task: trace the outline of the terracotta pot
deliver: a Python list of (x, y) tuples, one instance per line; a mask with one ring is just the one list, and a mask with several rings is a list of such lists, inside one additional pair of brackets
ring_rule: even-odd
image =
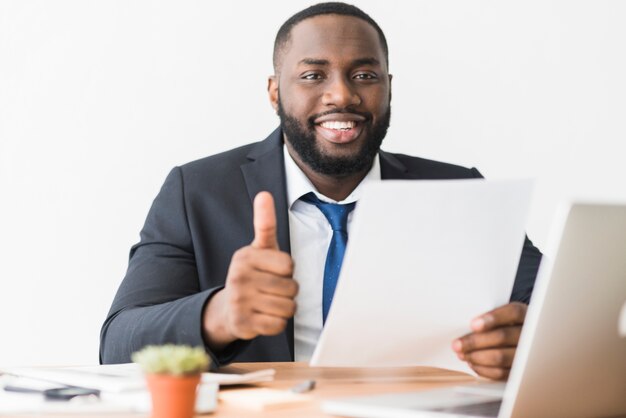
[(146, 374), (148, 388), (151, 392), (153, 411), (152, 409), (152, 418), (192, 418), (195, 414), (196, 390), (202, 375), (198, 374), (178, 376), (163, 374)]

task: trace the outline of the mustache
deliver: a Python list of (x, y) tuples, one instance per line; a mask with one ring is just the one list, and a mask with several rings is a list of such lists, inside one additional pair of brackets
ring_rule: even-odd
[(309, 127), (313, 127), (315, 125), (314, 121), (319, 118), (325, 116), (333, 114), (344, 114), (348, 113), (351, 114), (355, 114), (364, 117), (366, 121), (372, 120), (372, 113), (368, 112), (357, 111), (349, 109), (335, 109), (315, 114), (308, 118), (308, 123)]

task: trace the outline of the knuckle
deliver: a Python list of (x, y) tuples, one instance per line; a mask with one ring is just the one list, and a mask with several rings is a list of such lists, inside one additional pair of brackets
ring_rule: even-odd
[(513, 304), (514, 308), (515, 317), (519, 319), (524, 319), (527, 309), (527, 305), (518, 302)]
[(246, 282), (247, 280), (247, 276), (245, 273), (245, 268), (242, 263), (238, 263), (233, 259), (229, 268), (228, 274), (226, 279), (227, 285), (231, 285), (238, 286)]
[(494, 331), (495, 340), (495, 344), (501, 345), (507, 343), (509, 339), (510, 335), (509, 329), (507, 328), (500, 328)]
[(268, 320), (259, 320), (255, 323), (254, 327), (257, 332), (262, 335), (267, 335), (269, 330)]
[(243, 309), (243, 298), (239, 296), (235, 296), (230, 299), (229, 303), (231, 308), (233, 312), (240, 313)]
[(503, 351), (501, 350), (494, 350), (492, 354), (492, 360), (495, 365), (502, 365), (505, 363), (506, 357)]
[(232, 268), (227, 280), (230, 285), (237, 286), (241, 285), (245, 280), (245, 276), (241, 273), (239, 268), (235, 267), (233, 268)]
[(291, 296), (294, 297), (298, 294), (299, 290), (299, 283), (294, 280), (290, 280), (289, 284), (289, 288)]
[(294, 268), (294, 262), (292, 258), (287, 254), (284, 253), (284, 255), (286, 259), (284, 263), (285, 263), (285, 267), (291, 272), (293, 272)]
[(285, 275), (290, 275), (293, 273), (294, 267), (294, 262), (290, 255), (286, 253), (282, 252), (281, 251), (279, 257), (277, 260), (278, 264), (280, 267), (281, 273)]
[(243, 247), (236, 251), (235, 255), (237, 263), (241, 265), (246, 266), (253, 264), (256, 257), (259, 251), (250, 246), (245, 246), (247, 247)]
[(474, 350), (476, 346), (475, 337), (472, 335), (465, 337), (462, 341), (462, 343), (463, 351), (468, 352), (468, 351), (472, 351)]
[(297, 309), (297, 305), (295, 301), (292, 300), (288, 305), (287, 313), (289, 317), (291, 317), (295, 315)]
[(276, 333), (277, 334), (281, 332), (285, 329), (287, 324), (287, 320), (285, 319), (279, 319), (278, 322), (277, 326)]
[(286, 321), (279, 318), (277, 318), (270, 321), (264, 321), (261, 323), (259, 325), (260, 330), (263, 335), (275, 335), (281, 332), (284, 328)]
[(246, 317), (243, 315), (239, 313), (235, 313), (233, 316), (232, 321), (232, 325), (234, 329), (241, 333), (247, 330), (247, 326), (248, 322)]
[(237, 250), (236, 250), (234, 254), (233, 253), (232, 261), (235, 262), (241, 262), (247, 258), (249, 257), (249, 247), (243, 247)]
[(270, 281), (271, 287), (274, 287), (278, 289), (283, 289), (286, 285), (286, 279), (280, 276), (272, 276)]
[(230, 304), (236, 312), (240, 312), (244, 310), (247, 301), (247, 297), (245, 293), (240, 291), (234, 291), (232, 292), (231, 293), (230, 300)]
[(493, 375), (494, 375), (494, 379), (498, 380), (502, 380), (506, 378), (508, 375), (508, 369), (498, 368), (496, 370), (495, 368)]

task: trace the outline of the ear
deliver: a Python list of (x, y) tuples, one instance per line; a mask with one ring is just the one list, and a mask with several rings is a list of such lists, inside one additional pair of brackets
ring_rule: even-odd
[(268, 83), (267, 87), (269, 100), (271, 105), (276, 112), (278, 109), (278, 80), (276, 75), (268, 76)]
[(393, 75), (391, 74), (388, 75), (389, 79), (389, 99), (391, 102), (392, 94), (392, 81)]

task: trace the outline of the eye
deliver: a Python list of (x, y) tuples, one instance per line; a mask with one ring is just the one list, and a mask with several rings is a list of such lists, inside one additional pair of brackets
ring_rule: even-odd
[(306, 80), (313, 81), (322, 79), (322, 75), (318, 73), (306, 73), (300, 77), (302, 78), (300, 79)]
[(359, 80), (368, 81), (378, 79), (377, 74), (370, 72), (357, 72), (353, 77), (354, 79)]

